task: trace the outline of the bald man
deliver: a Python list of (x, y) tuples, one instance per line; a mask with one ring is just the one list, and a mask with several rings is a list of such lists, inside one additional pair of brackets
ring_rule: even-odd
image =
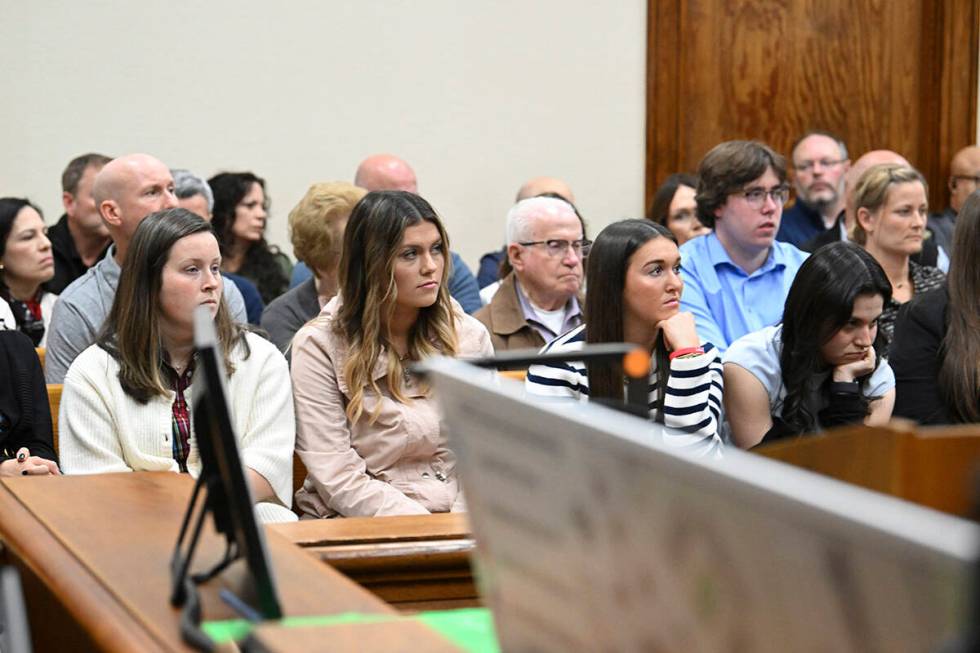
[(951, 242), (957, 214), (968, 197), (980, 187), (980, 147), (972, 145), (959, 150), (954, 156), (950, 165), (950, 176), (947, 185), (950, 195), (949, 206), (945, 211), (931, 215), (928, 221), (928, 227), (933, 233), (937, 244), (949, 252), (951, 248)]
[(408, 163), (399, 158), (389, 154), (379, 154), (368, 157), (359, 164), (355, 176), (354, 184), (369, 191), (390, 190), (400, 190), (417, 194), (417, 179), (415, 173)]
[(560, 196), (573, 205), (576, 199), (568, 184), (561, 180), (553, 177), (542, 176), (533, 178), (524, 183), (519, 190), (515, 201), (519, 202), (525, 199), (547, 194), (555, 194)]
[[(557, 195), (573, 205), (575, 201), (574, 195), (567, 183), (560, 179), (546, 176), (539, 176), (531, 179), (524, 183), (518, 191), (515, 202), (544, 195)], [(480, 288), (483, 289), (499, 281), (500, 263), (507, 258), (507, 246), (499, 250), (486, 253), (480, 259), (477, 277), (477, 282)], [(492, 296), (492, 290), (488, 293), (480, 293), (485, 297)]]
[[(367, 157), (358, 165), (353, 184), (368, 191), (397, 190), (418, 194), (417, 178), (414, 171), (408, 163), (398, 157), (388, 154), (378, 154)], [(483, 304), (480, 298), (477, 282), (469, 268), (456, 252), (451, 252), (452, 270), (448, 285), (451, 296), (460, 304), (466, 313), (473, 313), (481, 308)], [(301, 262), (294, 267), (289, 287), (293, 288), (312, 276), (310, 269)]]
[[(113, 243), (103, 259), (65, 289), (55, 306), (48, 336), (45, 371), (46, 383), (62, 383), (70, 365), (81, 352), (95, 343), (103, 323), (111, 308), (130, 241), (140, 223), (149, 214), (177, 206), (173, 180), (168, 167), (156, 158), (146, 154), (131, 154), (112, 160), (99, 171), (94, 180), (92, 191), (96, 206)], [(234, 319), (240, 322), (246, 322), (245, 308), (241, 295), (233, 283), (225, 283), (224, 295)]]

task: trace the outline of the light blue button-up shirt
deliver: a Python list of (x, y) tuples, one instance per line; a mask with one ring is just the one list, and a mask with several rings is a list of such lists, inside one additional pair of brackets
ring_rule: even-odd
[(786, 297), (797, 272), (808, 254), (789, 244), (775, 241), (764, 264), (750, 275), (733, 262), (715, 234), (711, 233), (688, 241), (680, 249), (682, 260), (682, 277), (685, 283), (681, 299), (681, 310), (693, 312), (701, 340), (715, 344), (723, 352), (735, 340), (746, 334), (780, 322)]

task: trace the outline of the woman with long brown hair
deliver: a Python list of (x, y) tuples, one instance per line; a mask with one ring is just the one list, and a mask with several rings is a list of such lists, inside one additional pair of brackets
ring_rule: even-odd
[(130, 471), (165, 471), (198, 473), (201, 465), (190, 405), (195, 363), (193, 313), (201, 305), (209, 307), (226, 366), (229, 408), (258, 514), (263, 521), (287, 521), (296, 517), (289, 511), (295, 427), (287, 364), (280, 352), (270, 342), (241, 328), (232, 318), (223, 297), (220, 248), (209, 223), (186, 209), (178, 208), (153, 213), (139, 225), (128, 249), (114, 301), (98, 341), (77, 357), (66, 374), (60, 412), (60, 456), (65, 474), (85, 474)]
[[(721, 448), (720, 430), (723, 377), (717, 348), (700, 340), (692, 314), (679, 310), (684, 283), (680, 276), (681, 258), (674, 235), (665, 226), (652, 221), (631, 219), (612, 223), (598, 235), (589, 252), (586, 268), (588, 290), (585, 309), (585, 323), (553, 339), (542, 351), (547, 353), (574, 352), (585, 345), (612, 342), (628, 342), (643, 348), (650, 355), (649, 419), (664, 425), (663, 443), (700, 455), (717, 455)], [(525, 386), (529, 394), (555, 399), (623, 401), (625, 378), (621, 364), (541, 363), (529, 368)]]
[(425, 383), (408, 372), (409, 364), (431, 355), (491, 355), (490, 337), (480, 322), (465, 314), (449, 294), (449, 239), (436, 213), (422, 197), (404, 191), (371, 191), (355, 205), (346, 227), (340, 265), (340, 290), (316, 320), (302, 328), (293, 340), (292, 372), (297, 420), (297, 451), (309, 472), (303, 487), (296, 495), (297, 506), (309, 517), (370, 516), (443, 512), (462, 509), (453, 453), (448, 448), (437, 408)]
[(896, 325), (890, 361), (896, 376), (897, 399), (894, 413), (925, 424), (972, 423), (980, 422), (980, 267), (976, 264), (980, 253), (980, 193), (973, 192), (958, 214), (952, 241), (951, 265), (945, 286), (918, 296), (900, 313)]

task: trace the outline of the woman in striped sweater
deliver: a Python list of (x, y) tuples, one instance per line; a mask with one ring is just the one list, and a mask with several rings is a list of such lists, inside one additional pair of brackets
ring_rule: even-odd
[[(718, 455), (721, 447), (719, 432), (722, 391), (722, 370), (716, 348), (709, 343), (700, 343), (692, 314), (679, 311), (683, 282), (680, 276), (681, 261), (675, 238), (666, 227), (646, 220), (624, 220), (610, 225), (597, 236), (587, 259), (587, 292), (584, 324), (560, 336), (545, 347), (544, 352), (574, 351), (586, 344), (609, 342), (626, 342), (641, 346), (651, 353), (649, 397), (650, 419), (664, 425), (663, 440), (666, 445), (681, 448), (700, 455)], [(622, 401), (624, 393), (624, 376), (621, 365), (602, 363), (555, 363), (531, 366), (525, 384), (529, 393), (542, 396), (585, 400), (591, 397)]]

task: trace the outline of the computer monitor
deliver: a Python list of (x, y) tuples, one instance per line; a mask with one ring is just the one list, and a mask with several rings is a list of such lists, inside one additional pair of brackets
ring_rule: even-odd
[(699, 458), (658, 440), (650, 422), (591, 403), (539, 401), (510, 380), (488, 383), (482, 371), (457, 360), (431, 357), (423, 363), (444, 413), (477, 544), (475, 563), (483, 600), (492, 608), (502, 650), (773, 651), (931, 651), (956, 637), (963, 625), (980, 533), (976, 524), (738, 450), (728, 449), (722, 459)]
[[(227, 538), (231, 559), (244, 558), (249, 573), (240, 599), (265, 619), (277, 619), (283, 616), (264, 538), (255, 516), (253, 499), (238, 449), (238, 438), (231, 419), (227, 402), (223, 359), (211, 316), (207, 307), (201, 307), (194, 313), (195, 345), (197, 354), (192, 403), (192, 416), (202, 464), (199, 486), (207, 490), (201, 520), (206, 513), (211, 513), (216, 530)], [(182, 582), (179, 576), (186, 575), (196, 538), (195, 534), (186, 556), (181, 551), (182, 531), (172, 565), (175, 577), (174, 598), (183, 592), (176, 584)], [(185, 519), (185, 531), (196, 502), (196, 491)]]

